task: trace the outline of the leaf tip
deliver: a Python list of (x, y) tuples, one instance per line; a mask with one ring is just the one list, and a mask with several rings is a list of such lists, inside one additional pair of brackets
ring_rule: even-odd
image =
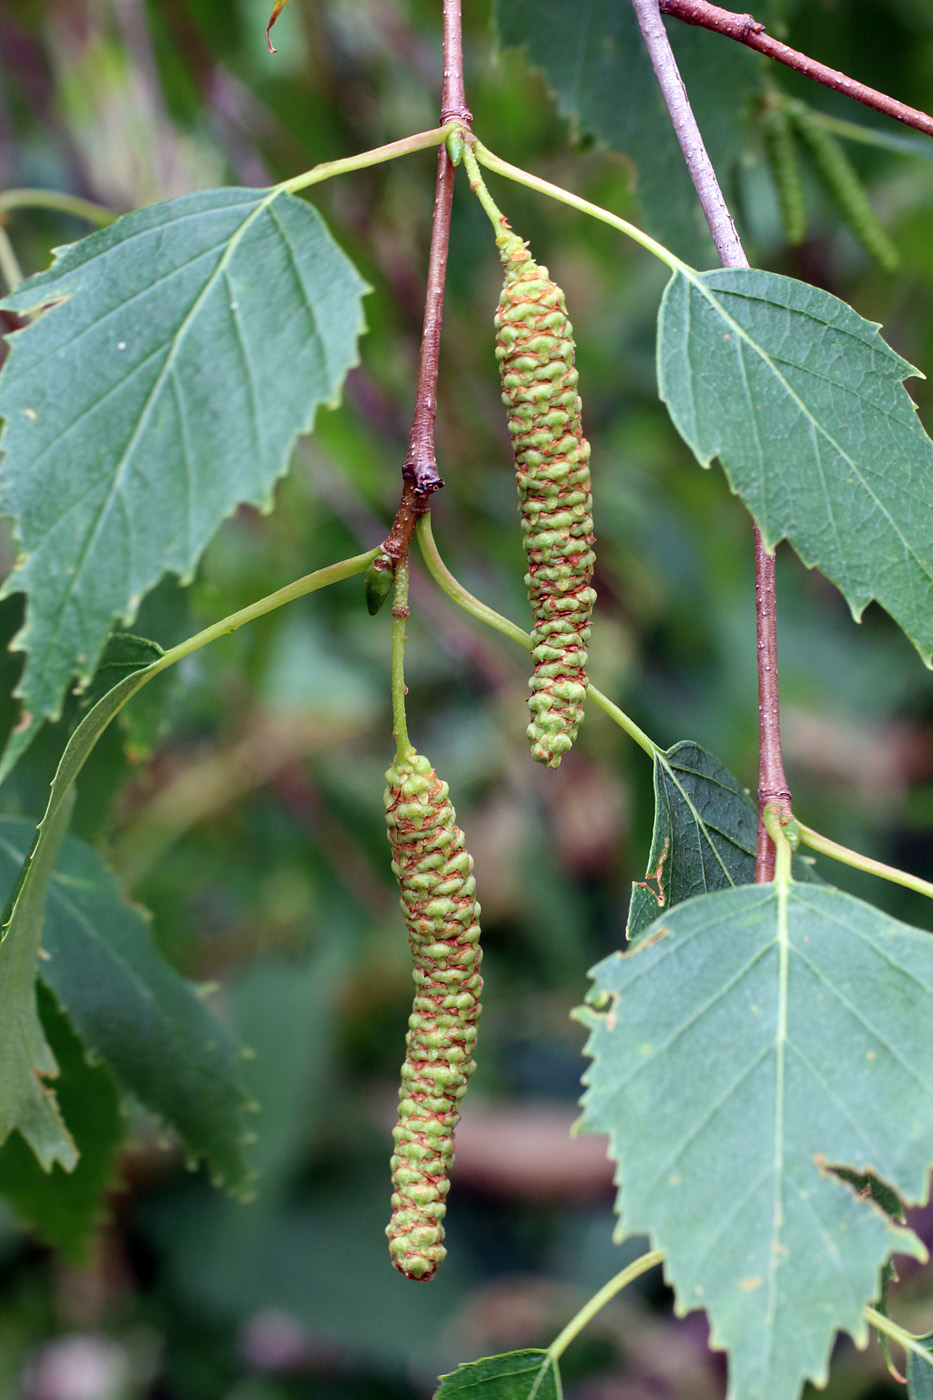
[(266, 29), (266, 41), (270, 54), (275, 54), (277, 50), (272, 43), (271, 38), (271, 30), (288, 0), (274, 0), (273, 8)]

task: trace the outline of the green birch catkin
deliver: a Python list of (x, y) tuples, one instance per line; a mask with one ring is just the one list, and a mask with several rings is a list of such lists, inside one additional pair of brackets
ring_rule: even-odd
[(506, 275), (495, 319), (502, 390), (512, 439), (528, 572), (526, 579), (532, 612), (533, 670), (528, 701), (532, 719), (527, 731), (534, 758), (555, 769), (572, 743), (583, 717), (588, 643), (595, 592), (591, 585), (595, 561), (588, 443), (583, 435), (572, 329), (561, 290), (549, 278), (547, 269), (535, 263), (526, 245), (512, 234), (499, 244)]
[(475, 1066), (473, 1057), (482, 986), (479, 914), (471, 863), (445, 784), (437, 776), (428, 760), (411, 750), (387, 772), (385, 803), (393, 870), (398, 880), (414, 964), (415, 997), (409, 1024), (399, 1098), (398, 1120), (394, 1133), (392, 1217), (386, 1232), (393, 1265), (414, 1280), (429, 1280), (445, 1256), (443, 1224), (460, 1102)]

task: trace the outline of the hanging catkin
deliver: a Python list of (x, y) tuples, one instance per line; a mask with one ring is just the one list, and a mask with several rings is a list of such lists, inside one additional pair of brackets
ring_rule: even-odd
[(388, 771), (385, 797), (388, 834), (414, 961), (415, 996), (409, 1025), (399, 1098), (398, 1122), (394, 1132), (392, 1217), (387, 1232), (392, 1261), (399, 1271), (417, 1281), (431, 1278), (444, 1257), (443, 1226), (459, 1104), (474, 1068), (473, 1054), (482, 988), (479, 913), (471, 864), (445, 783), (439, 780), (427, 758), (411, 751)]
[(529, 700), (532, 719), (527, 731), (535, 759), (555, 769), (573, 741), (583, 717), (588, 642), (595, 592), (591, 585), (595, 561), (588, 442), (583, 436), (572, 330), (562, 291), (549, 278), (547, 269), (536, 264), (522, 240), (510, 235), (500, 247), (506, 275), (496, 316), (497, 348), (503, 394), (513, 446), (528, 572), (526, 579), (533, 618), (533, 669)]

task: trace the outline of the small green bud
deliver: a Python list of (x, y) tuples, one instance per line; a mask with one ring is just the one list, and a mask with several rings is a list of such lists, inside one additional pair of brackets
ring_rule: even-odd
[(394, 576), (394, 567), (392, 559), (384, 553), (380, 553), (375, 558), (366, 571), (364, 576), (366, 601), (369, 614), (374, 615), (378, 613), (392, 589)]
[(464, 151), (464, 143), (462, 135), (459, 131), (454, 131), (447, 137), (446, 146), (448, 155), (453, 165), (458, 166), (462, 159)]

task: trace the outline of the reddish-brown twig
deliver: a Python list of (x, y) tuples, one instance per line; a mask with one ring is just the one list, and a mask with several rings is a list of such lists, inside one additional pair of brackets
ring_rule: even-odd
[(929, 135), (933, 135), (933, 117), (851, 78), (845, 74), (813, 59), (767, 34), (765, 25), (749, 14), (732, 12), (703, 0), (660, 0), (660, 10), (689, 24), (707, 28), (746, 45), (810, 78), (890, 117)]
[[(414, 413), (408, 454), (402, 468), (403, 483), (402, 494), (393, 526), (383, 545), (384, 552), (396, 560), (407, 557), (417, 520), (429, 507), (430, 494), (444, 485), (437, 466), (434, 437), (437, 401), (438, 368), (455, 168), (444, 145), (438, 153), (438, 168), (427, 281), (426, 300)], [(443, 90), (441, 112), (442, 125), (456, 117), (468, 126), (472, 117), (466, 105), (463, 75), (461, 0), (444, 0)]]
[[(789, 816), (790, 798), (783, 770), (781, 743), (776, 632), (776, 604), (773, 555), (768, 553), (757, 525), (754, 530), (755, 550), (757, 645), (759, 692), (759, 749), (758, 834), (755, 882), (768, 882), (774, 877), (775, 849), (761, 818), (766, 805), (775, 804)], [(704, 145), (675, 62), (661, 18), (659, 0), (631, 0), (681, 148), (723, 266), (747, 268), (748, 263)]]
[(790, 816), (791, 797), (783, 769), (780, 728), (776, 620), (775, 557), (765, 547), (759, 527), (754, 526), (759, 719), (759, 764), (758, 809), (759, 819), (756, 864), (756, 882), (767, 882), (774, 877), (775, 848), (764, 827), (763, 814), (767, 806), (776, 804), (785, 815)]

